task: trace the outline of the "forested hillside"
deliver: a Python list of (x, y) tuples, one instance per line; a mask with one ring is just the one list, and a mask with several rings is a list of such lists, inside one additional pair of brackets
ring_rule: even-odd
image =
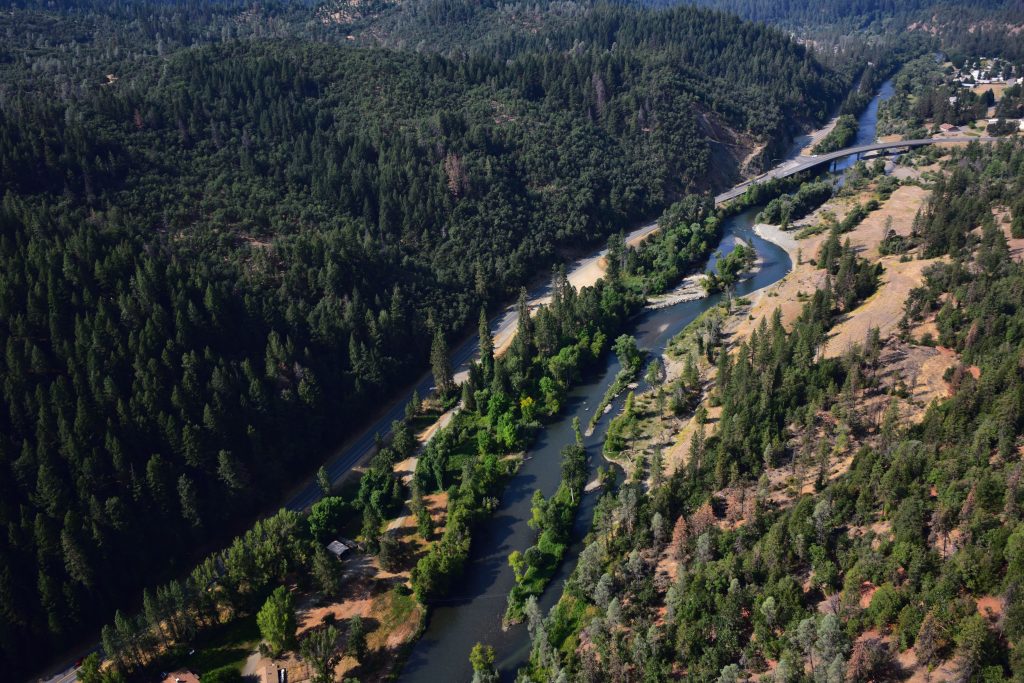
[[(1024, 54), (1018, 35), (1022, 9), (1019, 0), (976, 0), (969, 3), (953, 2), (949, 0), (793, 0), (785, 2), (774, 0), (689, 0), (687, 4), (717, 9), (736, 14), (748, 19), (783, 26), (819, 41), (840, 45), (861, 41), (872, 34), (903, 38), (909, 36), (926, 37), (935, 41), (936, 47), (976, 55), (998, 55), (1011, 59), (1020, 59)], [(662, 6), (676, 4), (663, 0), (649, 0), (643, 4)]]
[[(1022, 372), (1024, 266), (1020, 261), (1024, 147), (1018, 140), (987, 148), (975, 144), (955, 153), (935, 179), (930, 198), (900, 240), (900, 265), (927, 258), (922, 286), (909, 291), (902, 320), (887, 339), (870, 327), (864, 340), (839, 354), (824, 352), (831, 329), (873, 292), (880, 267), (862, 262), (835, 228), (815, 257), (814, 267), (826, 270), (825, 286), (804, 299), (802, 311), (787, 329), (780, 309), (730, 349), (704, 320), (685, 331), (680, 348), (697, 348), (717, 365), (705, 405), (697, 409), (688, 460), (665, 478), (659, 457), (619, 487), (602, 491), (586, 547), (559, 603), (546, 618), (532, 602), (525, 607), (534, 643), (530, 665), (524, 672), (531, 680), (630, 681), (674, 680), (743, 681), (1019, 680), (1022, 674), (1024, 524), (1021, 520)], [(943, 385), (938, 399), (909, 413), (916, 379), (902, 376), (898, 360), (938, 343)]]
[[(781, 2), (773, 0), (694, 0), (691, 4), (725, 10), (753, 20), (799, 27), (830, 25), (850, 29), (870, 29), (905, 20), (909, 17), (924, 16), (929, 12), (942, 12), (953, 8), (956, 4), (945, 0), (828, 0), (824, 1), (800, 0)], [(979, 0), (963, 10), (962, 15), (1012, 8), (1012, 3), (1005, 0)]]
[(0, 52), (0, 347), (0, 525), (0, 637), (3, 665), (56, 651), (104, 620), (142, 587), (169, 577), (280, 499), (282, 488), (308, 474), (325, 452), (425, 368), (432, 333), (451, 338), (571, 247), (592, 243), (658, 211), (684, 192), (710, 189), (707, 177), (735, 177), (736, 167), (715, 168), (711, 158), (721, 132), (753, 144), (777, 142), (806, 122), (821, 120), (841, 99), (845, 83), (781, 33), (707, 11), (585, 8), (578, 18), (524, 41), (510, 39), (496, 52), (471, 52), (456, 58), (339, 44), (305, 6), (184, 3), (136, 7), (98, 1), (14, 7), (0, 19), (11, 39)]

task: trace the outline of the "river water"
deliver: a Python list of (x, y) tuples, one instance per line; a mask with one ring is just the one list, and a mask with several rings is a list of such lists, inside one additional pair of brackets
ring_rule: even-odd
[[(879, 91), (866, 108), (864, 112), (858, 117), (858, 130), (854, 141), (848, 147), (856, 147), (871, 144), (875, 142), (877, 134), (878, 114), (880, 103), (890, 98), (894, 93), (893, 80), (889, 79), (880, 86)], [(853, 166), (857, 160), (855, 154), (833, 163), (833, 171), (841, 172)]]
[[(570, 392), (561, 416), (542, 431), (516, 476), (508, 483), (496, 514), (475, 531), (471, 556), (459, 587), (443, 603), (434, 604), (426, 631), (413, 648), (400, 680), (412, 683), (470, 681), (473, 673), (467, 656), (477, 641), (494, 647), (501, 680), (510, 681), (529, 657), (529, 638), (524, 623), (503, 631), (501, 622), (506, 606), (506, 597), (515, 582), (506, 558), (514, 550), (523, 551), (535, 542), (536, 534), (527, 524), (533, 492), (539, 488), (546, 497), (552, 495), (560, 481), (560, 450), (575, 439), (571, 423), (576, 416), (585, 425), (619, 370), (619, 362), (609, 353), (604, 369)], [(761, 267), (753, 276), (737, 285), (735, 295), (742, 296), (780, 280), (792, 266), (786, 251), (758, 237), (752, 229), (758, 209), (753, 208), (726, 220), (717, 252), (724, 255), (735, 247), (738, 239), (755, 247), (761, 259)], [(669, 308), (646, 312), (635, 320), (631, 331), (641, 348), (652, 354), (663, 354), (668, 341), (705, 310), (719, 303), (720, 294), (705, 299), (682, 303)], [(571, 545), (557, 575), (538, 601), (545, 614), (558, 600), (565, 581), (573, 570), (591, 519), (597, 495), (586, 494), (578, 511)], [(886, 82), (860, 118), (856, 145), (874, 141), (879, 101), (893, 94), (891, 82)], [(584, 438), (592, 478), (598, 466), (605, 463), (600, 452), (610, 417), (603, 417), (591, 436)], [(855, 161), (852, 157), (838, 162), (838, 171), (850, 167)], [(614, 403), (608, 416), (620, 411), (622, 395)], [(716, 256), (710, 257), (706, 268), (713, 268)]]

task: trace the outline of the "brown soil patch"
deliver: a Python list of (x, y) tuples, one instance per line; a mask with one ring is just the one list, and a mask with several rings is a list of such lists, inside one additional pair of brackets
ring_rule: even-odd
[(912, 324), (909, 330), (910, 337), (916, 340), (923, 340), (927, 335), (933, 340), (938, 340), (940, 336), (934, 313), (919, 322)]
[[(400, 537), (408, 537), (417, 546), (417, 550), (425, 550), (427, 544), (416, 533), (417, 519), (406, 506), (402, 515), (389, 523), (388, 531)], [(423, 496), (423, 502), (431, 516), (435, 526), (435, 536), (443, 532), (448, 496), (447, 492), (440, 492)]]
[(248, 235), (241, 238), (252, 247), (258, 249), (267, 249), (272, 246), (272, 242), (265, 239), (261, 239)]
[(901, 180), (917, 180), (928, 173), (934, 173), (940, 170), (940, 165), (936, 163), (920, 166), (897, 165), (892, 172), (893, 176)]
[(921, 178), (922, 172), (918, 168), (907, 166), (898, 165), (893, 169), (892, 174), (895, 177), (901, 180), (915, 180)]
[(1000, 620), (1004, 611), (1004, 603), (1001, 597), (997, 596), (983, 596), (977, 599), (977, 612), (993, 624)]
[[(764, 471), (768, 481), (768, 492), (767, 501), (778, 510), (790, 507), (802, 496), (814, 494), (818, 470), (815, 464), (797, 462), (795, 469), (793, 462), (789, 461), (778, 467)], [(829, 459), (827, 479), (833, 481), (849, 471), (855, 456), (855, 443), (851, 440), (850, 448), (842, 452), (832, 454)], [(833, 438), (822, 433), (819, 438)]]
[(677, 576), (679, 564), (679, 560), (673, 556), (673, 549), (670, 544), (662, 553), (659, 558), (655, 568), (656, 583), (664, 582), (664, 585), (669, 586), (675, 582)]
[[(956, 355), (947, 349), (906, 344), (893, 337), (886, 342), (880, 354), (877, 375), (880, 390), (860, 400), (859, 412), (875, 424), (881, 424), (885, 412), (893, 400), (898, 400), (901, 423), (918, 423), (932, 401), (946, 398), (949, 394), (949, 386), (942, 377), (946, 369), (957, 361)], [(896, 393), (905, 394), (905, 398), (893, 399)]]
[(826, 596), (816, 604), (816, 611), (821, 614), (833, 614), (838, 616), (841, 611), (841, 593), (833, 593), (833, 594)]
[(406, 486), (410, 485), (411, 479), (415, 472), (419, 458), (414, 456), (412, 456), (396, 463), (395, 464), (393, 469)]
[[(935, 261), (916, 260), (905, 262), (894, 256), (880, 257), (877, 248), (886, 235), (888, 222), (897, 234), (910, 235), (914, 217), (928, 196), (928, 191), (916, 186), (901, 186), (875, 211), (870, 214), (853, 230), (844, 236), (863, 258), (882, 263), (885, 268), (878, 291), (864, 303), (833, 328), (824, 352), (828, 358), (840, 355), (853, 345), (863, 343), (870, 328), (877, 326), (883, 339), (892, 334), (903, 314), (903, 304), (910, 290), (923, 283), (923, 270)], [(807, 244), (804, 253), (816, 254), (825, 236), (817, 235), (801, 242)], [(795, 318), (802, 306), (802, 302), (789, 302), (788, 320)], [(796, 271), (808, 272), (799, 265), (793, 275), (806, 278), (810, 276)], [(779, 291), (780, 298), (790, 299), (789, 292)], [(783, 318), (787, 321), (787, 311), (783, 308)], [(831, 207), (830, 201), (823, 209), (840, 207)], [(862, 202), (867, 200), (863, 197), (858, 200)]]
[(751, 333), (757, 328), (762, 318), (770, 319), (776, 309), (781, 309), (782, 323), (789, 329), (799, 315), (807, 299), (824, 284), (826, 272), (806, 262), (806, 259), (817, 253), (817, 249), (820, 244), (820, 235), (800, 241), (804, 262), (798, 266), (794, 257), (794, 268), (780, 281), (747, 297), (753, 303), (742, 318), (734, 316), (727, 320), (724, 329), (735, 344), (749, 338)]
[(897, 660), (905, 672), (910, 672), (910, 676), (903, 679), (903, 683), (943, 683), (954, 680), (958, 677), (956, 671), (957, 667), (953, 660), (944, 662), (937, 666), (933, 671), (929, 672), (927, 668), (918, 664), (916, 655), (912, 649), (898, 655)]
[(976, 94), (980, 95), (988, 90), (992, 90), (995, 101), (1001, 100), (1003, 94), (1007, 87), (1007, 84), (1003, 83), (993, 83), (989, 84), (979, 84), (971, 88), (971, 91)]
[(936, 347), (932, 349), (928, 347), (915, 347), (921, 349), (924, 354), (923, 348), (935, 352), (928, 355), (921, 363), (915, 381), (912, 386), (912, 394), (914, 398), (922, 402), (931, 402), (931, 400), (945, 398), (950, 395), (950, 386), (943, 378), (946, 369), (957, 362), (958, 358), (956, 353), (946, 347)]
[(332, 616), (337, 622), (349, 619), (356, 615), (363, 617), (369, 617), (374, 597), (372, 591), (372, 585), (368, 580), (359, 579), (346, 589), (346, 597), (339, 601), (331, 604), (321, 605), (316, 602), (319, 596), (310, 596), (296, 611), (298, 626), (297, 634), (300, 638), (308, 631), (324, 623), (324, 619)]
[(1008, 244), (1011, 258), (1018, 262), (1024, 261), (1024, 238), (1013, 238), (1011, 232), (1009, 223), (1002, 222), (997, 219), (997, 224), (1001, 225)]
[[(384, 680), (389, 675), (393, 660), (387, 653), (403, 645), (415, 635), (422, 617), (421, 608), (416, 605), (404, 620), (396, 623), (393, 616), (392, 602), (397, 597), (391, 589), (381, 592), (384, 585), (369, 575), (356, 575), (351, 578), (345, 589), (345, 596), (334, 602), (327, 602), (318, 594), (305, 595), (300, 601), (296, 613), (298, 623), (297, 636), (300, 641), (305, 634), (328, 621), (336, 622), (344, 634), (350, 620), (357, 615), (364, 619), (369, 630), (367, 640), (373, 662), (368, 670), (350, 657), (344, 657), (334, 672), (337, 680), (359, 668), (360, 680)], [(278, 666), (288, 671), (289, 680), (298, 682), (310, 679), (311, 669), (293, 651), (274, 661), (254, 653), (246, 663), (245, 672), (266, 683), (275, 681)], [(350, 560), (344, 564), (346, 573), (354, 571)]]
[[(870, 605), (872, 599), (878, 587), (868, 581), (864, 581), (860, 587), (859, 592), (859, 606), (863, 609), (867, 609)], [(858, 640), (870, 637), (873, 637), (869, 634), (874, 633), (876, 637), (878, 632), (869, 631), (862, 633)]]
[(842, 237), (849, 238), (852, 246), (857, 249), (859, 255), (870, 260), (877, 260), (879, 256), (877, 248), (886, 235), (886, 224), (888, 219), (892, 218), (892, 229), (899, 235), (906, 236), (910, 234), (916, 213), (924, 204), (929, 192), (915, 185), (906, 185), (898, 187), (877, 211), (872, 212), (851, 232)]
[[(686, 466), (689, 462), (689, 455), (692, 439), (697, 430), (698, 425), (695, 417), (691, 415), (680, 422), (682, 426), (671, 438), (671, 446), (663, 450), (663, 460), (666, 476), (669, 476), (680, 468)], [(710, 407), (705, 400), (703, 404), (708, 413), (708, 420), (705, 424), (705, 438), (713, 435), (717, 421), (723, 411), (721, 406)]]
[(448, 503), (448, 493), (446, 491), (436, 493), (423, 496), (424, 503), (427, 507), (435, 524), (439, 528), (435, 530), (438, 533), (443, 533), (444, 527), (444, 521)]
[(947, 559), (952, 556), (956, 552), (960, 545), (962, 534), (960, 528), (955, 528), (947, 534), (935, 532), (929, 540), (929, 545), (938, 552), (943, 559)]
[(413, 620), (408, 620), (400, 623), (398, 627), (388, 633), (384, 643), (384, 647), (391, 649), (399, 647), (410, 640), (415, 634), (417, 630), (417, 622)]
[(903, 314), (903, 307), (910, 290), (923, 284), (924, 280), (923, 271), (936, 260), (914, 260), (901, 263), (897, 257), (886, 257), (880, 260), (885, 270), (881, 276), (878, 290), (865, 302), (849, 314), (838, 324), (833, 327), (824, 350), (825, 357), (838, 357), (847, 351), (855, 344), (863, 344), (871, 328), (878, 327), (881, 338), (885, 339), (894, 333)]
[[(788, 239), (779, 243), (787, 250), (794, 265), (792, 271), (779, 282), (748, 297), (753, 301), (745, 320), (730, 319), (725, 330), (732, 334), (735, 341), (746, 339), (759, 323), (762, 317), (769, 317), (777, 307), (781, 309), (783, 322), (788, 328), (799, 315), (806, 301), (824, 282), (826, 272), (807, 262), (815, 257), (828, 234), (822, 232), (791, 243)], [(898, 234), (909, 235), (914, 217), (928, 195), (927, 191), (915, 186), (900, 186), (883, 204), (852, 231), (843, 235), (862, 256), (871, 260), (878, 260), (877, 244), (885, 237), (887, 217), (892, 217), (892, 227)], [(794, 238), (802, 227), (821, 224), (824, 212), (832, 212), (840, 222), (855, 204), (867, 202), (874, 194), (865, 191), (854, 197), (835, 198), (795, 224), (791, 234)], [(893, 292), (901, 298), (894, 302), (887, 302), (886, 308), (897, 309), (887, 314), (894, 326), (902, 315), (902, 304), (907, 292)], [(913, 270), (913, 261), (896, 270)], [(856, 341), (861, 344), (866, 337), (867, 327)], [(898, 258), (890, 258), (897, 264)], [(858, 332), (855, 326), (850, 332)]]

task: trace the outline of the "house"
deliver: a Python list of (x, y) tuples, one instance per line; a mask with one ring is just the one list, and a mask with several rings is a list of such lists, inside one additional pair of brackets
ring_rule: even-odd
[(959, 132), (959, 128), (951, 124), (945, 123), (939, 125), (940, 131), (944, 133)]
[(188, 670), (180, 670), (166, 674), (162, 682), (163, 683), (199, 683), (199, 676), (196, 674)]
[(333, 540), (325, 547), (328, 551), (340, 560), (350, 549), (347, 545), (338, 540)]
[(1024, 119), (1022, 119), (1018, 122), (1019, 126), (1019, 130), (1020, 132), (1024, 132)]

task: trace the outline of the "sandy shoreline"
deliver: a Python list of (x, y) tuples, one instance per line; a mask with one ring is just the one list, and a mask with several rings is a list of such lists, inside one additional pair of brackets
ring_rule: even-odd
[(796, 239), (792, 233), (782, 230), (780, 226), (762, 223), (758, 223), (753, 228), (754, 232), (763, 239), (785, 250), (795, 264), (797, 258), (797, 253), (800, 248)]

